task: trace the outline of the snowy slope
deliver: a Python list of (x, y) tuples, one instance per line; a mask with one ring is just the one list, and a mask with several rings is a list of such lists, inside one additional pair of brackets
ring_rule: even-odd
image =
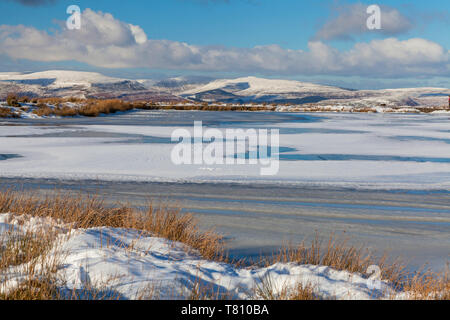
[(286, 80), (280, 80), (266, 79), (254, 77), (245, 77), (229, 80), (226, 79), (222, 80), (217, 80), (195, 89), (183, 92), (184, 95), (189, 95), (212, 90), (221, 89), (245, 96), (249, 96), (253, 95), (257, 96), (271, 94), (277, 94), (301, 92), (345, 92), (346, 90), (334, 87), (296, 81)]
[(92, 98), (118, 98), (130, 100), (145, 100), (178, 101), (182, 99), (165, 92), (161, 93), (157, 90), (151, 89), (155, 81), (141, 80), (133, 80), (109, 77), (103, 75), (99, 73), (58, 70), (53, 70), (44, 72), (28, 73), (0, 73), (0, 97), (4, 99), (9, 93), (13, 92), (20, 95), (26, 95), (32, 97), (69, 97)]
[(312, 102), (316, 102), (331, 98), (348, 98), (356, 96), (353, 91), (339, 88), (289, 80), (281, 80), (265, 79), (253, 77), (248, 77), (229, 80), (217, 80), (202, 86), (191, 89), (180, 93), (181, 96), (197, 100), (219, 102), (263, 102), (288, 103), (298, 104)]
[[(254, 294), (256, 289), (270, 282), (275, 295), (280, 294), (284, 288), (291, 289), (300, 284), (313, 286), (317, 294), (323, 298), (352, 299), (368, 299), (379, 298), (391, 290), (386, 282), (378, 280), (368, 280), (366, 276), (335, 270), (326, 266), (300, 265), (292, 263), (278, 263), (266, 268), (238, 268), (230, 264), (204, 260), (197, 254), (182, 244), (149, 235), (142, 235), (137, 231), (115, 228), (95, 228), (74, 230), (69, 237), (61, 226), (61, 244), (51, 252), (61, 256), (61, 268), (58, 272), (59, 279), (66, 279), (64, 287), (70, 292), (94, 287), (109, 291), (111, 295), (125, 299), (145, 298), (150, 299), (173, 299), (188, 298), (196, 284), (232, 299), (260, 298)], [(14, 227), (17, 232), (48, 227), (49, 220), (36, 218), (16, 218), (10, 214), (0, 214), (0, 234)], [(6, 292), (17, 286), (21, 281), (20, 272), (26, 265), (10, 268), (8, 281), (0, 287), (0, 291)]]
[(151, 87), (156, 90), (173, 94), (180, 95), (184, 92), (189, 90), (193, 90), (197, 88), (201, 87), (211, 82), (212, 78), (203, 76), (182, 76), (180, 77), (174, 77), (161, 80), (157, 81), (154, 81)]
[[(247, 77), (230, 80), (226, 79), (213, 81), (203, 86), (200, 86), (181, 92), (181, 96), (189, 98), (206, 101), (237, 102), (243, 101), (290, 103), (296, 104), (322, 102), (324, 103), (353, 105), (360, 103), (370, 106), (386, 104), (392, 106), (413, 106), (425, 104), (425, 96), (430, 102), (430, 104), (444, 104), (445, 95), (450, 94), (450, 89), (440, 88), (418, 88), (375, 90), (352, 90), (297, 81), (267, 79), (252, 77)], [(434, 97), (433, 101), (428, 97)]]
[[(90, 72), (67, 71), (63, 70), (53, 70), (41, 72), (20, 74), (18, 73), (0, 73), (0, 81), (12, 81), (27, 84), (37, 84), (41, 83), (44, 85), (50, 83), (49, 88), (66, 88), (76, 86), (81, 86), (90, 87), (94, 83), (113, 83), (123, 81), (123, 79), (107, 77), (98, 73)], [(41, 82), (37, 81), (41, 79)]]

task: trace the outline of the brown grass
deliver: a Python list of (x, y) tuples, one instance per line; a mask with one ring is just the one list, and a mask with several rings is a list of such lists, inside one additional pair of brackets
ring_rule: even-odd
[(20, 107), (17, 96), (14, 94), (8, 94), (8, 95), (6, 99), (7, 105), (13, 107)]
[[(376, 256), (362, 245), (358, 247), (349, 244), (348, 238), (339, 240), (332, 234), (326, 242), (317, 235), (308, 246), (304, 242), (297, 246), (287, 246), (285, 247), (268, 259), (262, 259), (259, 265), (268, 266), (276, 262), (287, 263), (294, 262), (300, 265), (317, 265), (328, 266), (336, 270), (343, 270), (354, 273), (365, 275), (369, 266), (374, 265), (378, 266), (381, 270), (381, 279), (387, 281), (391, 284), (393, 290), (398, 291), (409, 292), (408, 299), (419, 300), (450, 300), (450, 273), (447, 266), (447, 271), (443, 273), (433, 272), (429, 270), (421, 270), (417, 272), (408, 272), (406, 264), (398, 258), (394, 261), (390, 261), (387, 252), (380, 257)], [(312, 287), (308, 286), (305, 288), (300, 287), (300, 295), (306, 294)], [(302, 289), (307, 289), (305, 294)]]
[(317, 234), (308, 246), (303, 242), (296, 246), (288, 245), (282, 249), (269, 260), (263, 260), (266, 265), (275, 262), (283, 262), (281, 263), (295, 262), (301, 265), (317, 265), (328, 266), (336, 270), (344, 270), (355, 273), (365, 274), (368, 267), (372, 265), (377, 265), (383, 270), (383, 279), (387, 279), (391, 281), (396, 281), (404, 276), (404, 270), (405, 268), (400, 260), (388, 263), (388, 255), (384, 254), (380, 258), (376, 258), (373, 253), (366, 249), (364, 245), (357, 247), (349, 244), (349, 239), (337, 239), (333, 234), (326, 240), (322, 239)]
[(403, 291), (410, 293), (407, 298), (411, 300), (450, 300), (450, 277), (449, 266), (447, 263), (447, 267), (445, 272), (438, 274), (429, 271), (425, 272), (420, 272), (416, 274), (411, 277), (404, 283), (402, 287)]
[[(102, 114), (106, 114), (115, 113), (121, 111), (128, 111), (139, 107), (142, 105), (137, 103), (124, 102), (120, 100), (100, 100), (92, 99), (84, 100), (73, 98), (64, 99), (60, 98), (46, 98), (44, 99), (39, 99), (36, 105), (37, 109), (33, 112), (40, 116), (47, 116), (51, 115), (62, 116), (78, 116), (76, 115), (91, 117), (96, 117)], [(70, 106), (66, 105), (67, 102), (78, 103), (78, 106)]]
[(18, 113), (14, 112), (11, 108), (7, 107), (0, 107), (0, 118), (18, 118), (21, 116)]
[(135, 209), (123, 206), (108, 208), (101, 199), (95, 196), (79, 196), (75, 197), (58, 195), (41, 198), (37, 196), (7, 190), (0, 193), (0, 212), (13, 212), (19, 215), (26, 215), (38, 217), (49, 217), (55, 220), (70, 224), (75, 228), (109, 227), (133, 229), (186, 244), (189, 248), (197, 249), (204, 258), (209, 259), (222, 260), (224, 251), (221, 237), (211, 230), (205, 231), (200, 230), (194, 217), (190, 214), (183, 214), (180, 209), (162, 205), (155, 207), (150, 203), (145, 211)]
[(256, 299), (268, 300), (272, 301), (277, 300), (320, 300), (320, 298), (317, 294), (317, 288), (311, 284), (305, 284), (299, 283), (293, 287), (283, 286), (280, 288), (276, 288), (276, 284), (272, 280), (270, 276), (268, 278), (267, 276), (259, 280), (261, 281), (254, 287), (254, 292), (250, 294), (251, 298)]
[(10, 300), (8, 301), (17, 300), (57, 300), (60, 295), (58, 287), (54, 283), (54, 279), (51, 278), (49, 279), (44, 278), (38, 279), (35, 278), (26, 280), (17, 288), (7, 293), (0, 293), (0, 300)]
[(54, 113), (53, 109), (47, 106), (48, 105), (41, 104), (36, 105), (37, 109), (33, 111), (33, 113), (39, 116), (47, 116), (54, 115)]
[(276, 107), (247, 106), (233, 105), (225, 105), (227, 106), (221, 105), (154, 105), (146, 107), (147, 109), (156, 110), (168, 110), (191, 111), (231, 111), (240, 112), (249, 111), (247, 112), (275, 111)]
[(43, 255), (51, 246), (54, 239), (54, 235), (49, 233), (41, 234), (37, 234), (33, 232), (27, 232), (24, 234), (19, 234), (11, 230), (6, 233), (9, 236), (1, 241), (2, 245), (0, 249), (0, 270), (12, 266), (17, 266), (31, 261)]
[[(197, 104), (183, 105), (177, 105), (172, 103), (162, 104), (156, 104), (151, 102), (141, 101), (136, 101), (132, 102), (115, 99), (107, 99), (103, 100), (99, 99), (58, 98), (43, 98), (38, 100), (34, 99), (37, 109), (33, 112), (40, 116), (48, 116), (52, 115), (61, 116), (73, 116), (77, 115), (91, 117), (96, 117), (102, 114), (112, 114), (118, 112), (123, 112), (136, 109), (145, 110), (171, 110), (190, 111), (194, 110), (201, 111), (275, 111), (276, 107), (263, 106), (220, 105)], [(67, 102), (77, 103), (79, 106), (66, 106)]]
[[(55, 246), (55, 241), (57, 234), (54, 230), (22, 230), (20, 224), (3, 233), (0, 242), (0, 300), (39, 300), (56, 299), (58, 293), (55, 274), (60, 264), (60, 257), (56, 255), (50, 255), (46, 254)], [(19, 286), (15, 287), (14, 290), (7, 290), (6, 284), (11, 280), (9, 277), (9, 269), (16, 267), (21, 268), (15, 271), (15, 273), (19, 272), (23, 278)]]
[(29, 103), (31, 99), (27, 96), (23, 96), (19, 98), (18, 97), (18, 101), (22, 103)]
[(89, 100), (87, 104), (83, 106), (78, 110), (78, 114), (84, 116), (95, 117), (101, 114), (107, 114), (126, 111), (130, 110), (135, 109), (135, 104), (131, 103), (124, 102), (120, 100)]
[(314, 300), (320, 300), (320, 298), (317, 294), (314, 286), (310, 284), (306, 285), (300, 284), (298, 284), (294, 289), (293, 291), (289, 293), (285, 300), (309, 300), (307, 301)]

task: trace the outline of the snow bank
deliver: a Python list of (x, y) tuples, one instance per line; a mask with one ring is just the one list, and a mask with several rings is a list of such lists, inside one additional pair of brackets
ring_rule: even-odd
[[(299, 284), (312, 285), (319, 296), (326, 298), (349, 299), (372, 299), (382, 297), (383, 293), (389, 291), (388, 285), (383, 281), (371, 281), (360, 275), (342, 271), (337, 271), (325, 266), (299, 265), (292, 263), (278, 263), (266, 268), (237, 268), (233, 265), (204, 260), (197, 254), (182, 244), (149, 235), (142, 235), (138, 231), (107, 227), (75, 230), (68, 237), (65, 229), (61, 227), (61, 244), (52, 253), (61, 255), (61, 268), (58, 272), (58, 277), (65, 280), (65, 289), (82, 291), (87, 288), (96, 288), (105, 290), (115, 297), (119, 296), (124, 299), (135, 299), (141, 297), (155, 299), (175, 299), (188, 298), (193, 287), (197, 284), (216, 293), (220, 293), (230, 298), (239, 299), (258, 298), (254, 296), (255, 288), (261, 287), (261, 283), (270, 283), (275, 294), (280, 294), (284, 288), (292, 288)], [(10, 214), (0, 214), (0, 234), (9, 228), (21, 225), (26, 228), (44, 226), (48, 226), (48, 220), (40, 218), (18, 220)], [(8, 271), (10, 281), (2, 285), (1, 290), (8, 290), (17, 285), (20, 278), (19, 271), (24, 266), (17, 266)]]
[(433, 114), (450, 114), (450, 110), (439, 110), (431, 112)]

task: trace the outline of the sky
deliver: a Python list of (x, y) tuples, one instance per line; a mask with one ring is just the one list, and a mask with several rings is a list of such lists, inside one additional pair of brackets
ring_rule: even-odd
[[(141, 0), (129, 1), (103, 0), (90, 1), (62, 0), (0, 0), (0, 72), (27, 72), (54, 69), (65, 69), (100, 72), (107, 75), (130, 78), (161, 78), (175, 76), (199, 75), (214, 78), (233, 78), (243, 76), (292, 79), (359, 89), (371, 89), (421, 86), (450, 87), (450, 1), (444, 0), (411, 1), (387, 0), (368, 2), (341, 0)], [(367, 27), (368, 7), (374, 4), (381, 9), (381, 30), (371, 30)], [(70, 15), (66, 12), (69, 5), (77, 5), (81, 9), (80, 29), (67, 30), (66, 21)]]

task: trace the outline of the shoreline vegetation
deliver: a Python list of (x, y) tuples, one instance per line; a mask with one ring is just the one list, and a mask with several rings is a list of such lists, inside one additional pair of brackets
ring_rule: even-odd
[[(140, 239), (150, 235), (182, 244), (186, 254), (197, 254), (202, 258), (236, 270), (268, 267), (278, 263), (302, 266), (325, 266), (337, 271), (344, 271), (363, 276), (371, 265), (377, 265), (381, 271), (381, 279), (386, 282), (396, 295), (378, 298), (396, 299), (431, 300), (450, 300), (450, 280), (448, 272), (439, 274), (423, 270), (410, 274), (400, 261), (391, 261), (387, 255), (378, 258), (363, 246), (356, 247), (333, 236), (322, 238), (318, 236), (308, 244), (304, 243), (294, 246), (287, 246), (274, 254), (250, 265), (247, 261), (231, 261), (227, 256), (224, 238), (213, 230), (200, 230), (194, 216), (182, 212), (167, 205), (154, 206), (150, 203), (145, 210), (119, 204), (113, 207), (106, 207), (101, 199), (96, 196), (69, 196), (56, 193), (45, 197), (13, 190), (1, 190), (0, 195), (0, 215), (8, 214), (8, 220), (13, 227), (0, 233), (0, 300), (71, 299), (121, 299), (120, 295), (114, 294), (108, 283), (87, 285), (81, 290), (69, 290), (65, 285), (67, 280), (57, 276), (65, 257), (55, 253), (55, 248), (60, 247), (80, 231), (114, 228), (134, 232), (136, 239), (122, 248), (127, 254), (134, 255)], [(276, 288), (270, 279), (262, 280), (249, 295), (249, 299), (286, 300), (310, 300), (323, 299), (320, 288), (311, 283), (299, 283), (293, 287)], [(202, 279), (192, 279), (187, 298), (195, 300), (209, 299), (213, 300), (231, 298), (227, 294), (216, 291), (212, 286), (202, 285)], [(159, 299), (155, 293), (158, 288), (152, 287), (136, 296), (141, 299)], [(16, 275), (19, 271), (21, 281), (16, 281), (11, 290), (10, 270)]]
[(406, 107), (392, 108), (385, 106), (368, 107), (364, 106), (358, 107), (341, 105), (331, 106), (315, 104), (306, 104), (300, 105), (259, 103), (237, 104), (188, 102), (170, 102), (166, 103), (149, 101), (126, 101), (118, 99), (85, 99), (70, 97), (72, 98), (38, 98), (18, 97), (13, 94), (9, 94), (6, 100), (6, 104), (0, 107), (0, 118), (20, 118), (24, 112), (40, 117), (47, 117), (51, 116), (66, 117), (82, 116), (89, 117), (96, 117), (103, 114), (111, 114), (133, 110), (167, 110), (190, 111), (221, 111), (244, 112), (274, 112), (278, 111), (283, 112), (340, 112), (373, 113), (381, 112), (388, 113), (419, 113), (450, 112), (450, 109), (445, 106), (425, 107)]

